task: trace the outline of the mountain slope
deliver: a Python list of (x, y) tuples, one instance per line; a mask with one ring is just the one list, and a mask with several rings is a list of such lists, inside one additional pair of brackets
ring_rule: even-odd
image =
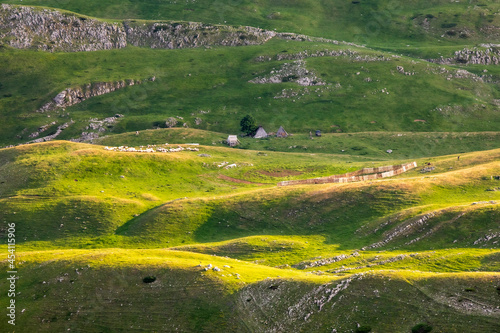
[(215, 24), (230, 24), (256, 26), (270, 30), (275, 29), (282, 32), (293, 32), (316, 36), (376, 45), (405, 45), (409, 40), (434, 44), (461, 44), (472, 41), (493, 42), (498, 41), (499, 32), (498, 3), (493, 0), (451, 2), (443, 0), (427, 1), (421, 0), (404, 3), (386, 0), (334, 1), (315, 1), (309, 0), (291, 1), (226, 1), (216, 2), (203, 0), (187, 3), (148, 1), (139, 2), (110, 0), (98, 3), (80, 0), (67, 2), (52, 0), (46, 1), (32, 0), (22, 1), (1, 1), (7, 3), (29, 5), (40, 5), (64, 9), (96, 17), (119, 19), (145, 19), (154, 20), (163, 19), (193, 21), (199, 21)]

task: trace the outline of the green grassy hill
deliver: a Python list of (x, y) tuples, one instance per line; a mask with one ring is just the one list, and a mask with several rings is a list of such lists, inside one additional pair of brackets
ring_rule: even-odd
[[(0, 263), (0, 308), (9, 305), (9, 225), (15, 224), (16, 256), (16, 327), (0, 320), (0, 332), (265, 332), (408, 333), (419, 324), (429, 325), (433, 332), (500, 332), (500, 131), (500, 50), (499, 2), (494, 0), (468, 1), (246, 1), (52, 1), (0, 1)], [(279, 182), (337, 175), (368, 168), (415, 162), (418, 167), (394, 177), (361, 182), (279, 186)], [(271, 136), (262, 140), (242, 135), (240, 120), (250, 114)], [(230, 149), (224, 140), (237, 133), (240, 144)], [(281, 125), (292, 135), (280, 139), (273, 135)], [(31, 9), (4, 5), (45, 6)]]
[[(40, 252), (32, 255), (21, 254), (23, 272), (19, 280), (19, 286), (23, 291), (17, 300), (25, 310), (19, 317), (17, 330), (48, 332), (67, 330), (92, 332), (113, 331), (141, 332), (154, 330), (163, 331), (212, 332), (263, 332), (272, 330), (314, 332), (330, 331), (336, 329), (340, 332), (353, 332), (358, 324), (371, 327), (374, 332), (407, 332), (419, 322), (430, 323), (436, 332), (475, 332), (494, 331), (498, 329), (497, 293), (495, 289), (499, 282), (497, 273), (436, 274), (411, 272), (401, 273), (390, 271), (331, 278), (283, 269), (268, 268), (233, 260), (166, 250), (130, 250), (110, 249), (102, 251), (73, 251)], [(203, 270), (208, 263), (222, 268), (219, 272)], [(155, 277), (154, 283), (143, 283), (145, 277)]]
[[(263, 45), (228, 48), (168, 50), (142, 49), (130, 47), (120, 50), (79, 53), (63, 53), (45, 54), (40, 52), (15, 50), (5, 47), (0, 50), (0, 56), (5, 65), (0, 69), (3, 73), (1, 107), (9, 112), (1, 115), (5, 128), (0, 135), (2, 145), (23, 143), (54, 134), (59, 126), (68, 123), (57, 139), (80, 139), (84, 133), (112, 134), (163, 127), (169, 117), (177, 118), (177, 126), (234, 134), (240, 133), (239, 122), (248, 113), (269, 132), (276, 132), (281, 124), (290, 133), (307, 135), (311, 131), (320, 130), (324, 133), (390, 131), (435, 132), (464, 132), (497, 131), (499, 126), (497, 114), (499, 94), (498, 85), (491, 83), (486, 78), (458, 69), (407, 58), (394, 58), (391, 54), (345, 46), (307, 42), (273, 40)], [(255, 61), (260, 56), (292, 55), (307, 51), (311, 53), (320, 50), (357, 52), (351, 56), (306, 58), (304, 67), (316, 75), (323, 85), (305, 87), (293, 82), (259, 84), (248, 82), (256, 78), (269, 76), (271, 71), (279, 69), (291, 61)], [(110, 82), (129, 79), (146, 79), (152, 77), (157, 79), (88, 99), (76, 105), (45, 112), (35, 112), (66, 88), (83, 86), (93, 82)], [(102, 121), (117, 114), (125, 116), (106, 123)], [(402, 75), (397, 68), (404, 70), (415, 75)], [(295, 71), (291, 70), (288, 76), (293, 78)]]
[[(199, 150), (168, 153), (109, 152), (101, 146), (56, 141), (2, 150), (2, 216), (4, 236), (7, 223), (16, 223), (18, 248), (20, 304), (32, 304), (19, 318), (22, 331), (38, 326), (42, 332), (64, 329), (94, 331), (147, 331), (153, 329), (215, 332), (221, 330), (256, 332), (297, 328), (301, 331), (322, 331), (335, 328), (341, 332), (353, 332), (358, 324), (370, 326), (374, 332), (406, 332), (420, 322), (427, 322), (438, 331), (449, 332), (497, 330), (498, 298), (496, 289), (499, 284), (498, 215), (498, 150), (476, 153), (419, 159), (418, 164), (430, 161), (435, 168), (431, 173), (421, 174), (418, 168), (391, 179), (356, 183), (275, 187), (277, 182), (284, 179), (300, 179), (352, 171), (363, 167), (402, 163), (398, 161), (353, 160), (351, 156), (299, 153), (261, 152), (198, 145)], [(228, 170), (216, 166), (224, 160), (239, 166)], [(150, 284), (141, 281), (149, 275), (157, 279)], [(204, 269), (209, 264), (222, 270)]]

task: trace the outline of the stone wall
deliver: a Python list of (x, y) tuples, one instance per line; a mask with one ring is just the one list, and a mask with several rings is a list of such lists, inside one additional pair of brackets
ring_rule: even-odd
[(344, 174), (318, 178), (301, 180), (282, 181), (277, 184), (279, 186), (285, 186), (305, 184), (314, 184), (337, 183), (345, 183), (361, 181), (381, 179), (383, 178), (390, 177), (401, 174), (418, 166), (416, 162), (413, 162), (400, 165), (395, 165), (372, 168), (364, 168), (360, 170)]

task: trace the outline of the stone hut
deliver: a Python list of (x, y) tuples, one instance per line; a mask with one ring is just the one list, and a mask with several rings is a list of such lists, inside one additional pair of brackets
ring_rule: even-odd
[(238, 139), (237, 140), (237, 135), (229, 135), (227, 140), (226, 141), (228, 145), (232, 147), (235, 146), (240, 143)]
[(277, 137), (285, 138), (289, 135), (288, 134), (281, 125), (276, 134)]
[(255, 133), (254, 138), (267, 138), (268, 136), (267, 132), (266, 132), (262, 126), (259, 126), (257, 132), (256, 130), (256, 135)]

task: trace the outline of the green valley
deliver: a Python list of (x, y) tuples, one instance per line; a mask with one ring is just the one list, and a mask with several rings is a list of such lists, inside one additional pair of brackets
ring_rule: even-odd
[[(500, 59), (500, 3), (492, 0), (452, 1), (265, 1), (126, 1), (0, 0), (0, 262), (0, 305), (2, 309), (1, 332), (312, 332), (345, 333), (500, 332)], [(246, 134), (241, 121), (247, 115), (267, 133), (262, 139)]]

